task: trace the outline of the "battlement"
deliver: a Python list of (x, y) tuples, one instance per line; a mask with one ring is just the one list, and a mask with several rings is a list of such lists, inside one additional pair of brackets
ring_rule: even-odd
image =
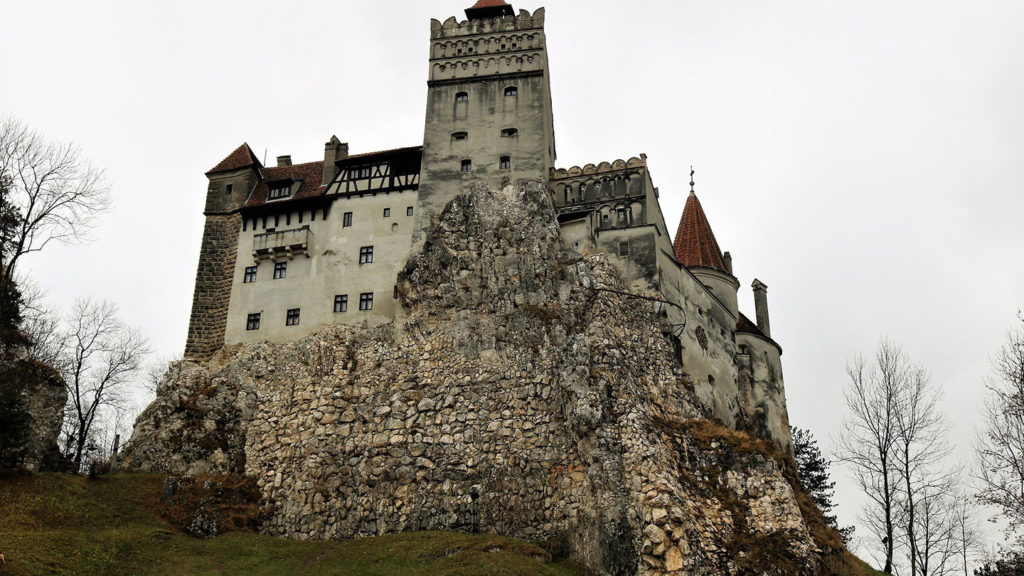
[(436, 19), (431, 19), (431, 40), (489, 34), (507, 31), (542, 29), (544, 24), (545, 14), (545, 9), (542, 7), (535, 10), (532, 15), (528, 10), (520, 10), (518, 16), (512, 17), (508, 16), (486, 19), (463, 20), (459, 21), (453, 16), (446, 19), (443, 23)]
[(554, 180), (573, 178), (583, 175), (602, 174), (613, 172), (626, 170), (630, 168), (642, 167), (646, 167), (646, 155), (641, 153), (640, 157), (632, 157), (627, 160), (618, 159), (613, 162), (602, 162), (597, 165), (590, 163), (583, 167), (573, 166), (567, 169), (561, 168), (552, 170), (550, 178)]

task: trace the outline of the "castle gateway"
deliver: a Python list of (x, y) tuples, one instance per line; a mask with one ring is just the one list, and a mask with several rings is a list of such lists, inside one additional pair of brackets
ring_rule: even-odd
[(467, 20), (431, 20), (427, 101), (423, 144), (355, 155), (334, 135), (326, 142), (323, 160), (294, 164), (289, 156), (278, 156), (276, 166), (264, 166), (244, 143), (208, 172), (206, 218), (185, 355), (194, 360), (206, 359), (227, 344), (291, 341), (333, 324), (372, 325), (393, 321), (400, 314), (397, 275), (447, 203), (481, 179), (494, 189), (523, 179), (546, 182), (567, 247), (582, 254), (603, 252), (633, 293), (668, 301), (664, 311), (678, 331), (682, 361), (696, 381), (696, 391), (725, 423), (734, 425), (734, 409), (727, 405), (739, 386), (751, 390), (762, 434), (789, 450), (789, 436), (779, 346), (770, 336), (765, 284), (754, 279), (756, 323), (737, 311), (737, 281), (728, 252), (722, 254), (692, 186), (673, 243), (644, 156), (557, 169), (543, 9), (517, 12), (502, 0), (480, 0), (466, 11)]

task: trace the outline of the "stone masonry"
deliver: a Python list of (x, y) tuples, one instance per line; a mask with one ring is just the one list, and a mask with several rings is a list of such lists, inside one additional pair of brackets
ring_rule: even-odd
[(238, 231), (241, 226), (241, 217), (237, 212), (228, 214), (207, 214), (201, 248), (185, 355), (191, 358), (206, 359), (223, 346), (225, 329), (238, 244)]

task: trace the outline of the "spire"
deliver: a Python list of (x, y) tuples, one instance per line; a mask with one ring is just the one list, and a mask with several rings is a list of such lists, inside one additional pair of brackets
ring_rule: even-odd
[(694, 172), (691, 166), (691, 190), (685, 205), (674, 240), (674, 251), (677, 261), (687, 267), (702, 267), (714, 269), (730, 275), (724, 258), (715, 238), (707, 218), (693, 189), (694, 184), (693, 179)]
[(513, 7), (503, 0), (478, 0), (472, 7), (465, 10), (468, 20), (488, 19), (506, 16), (514, 16)]

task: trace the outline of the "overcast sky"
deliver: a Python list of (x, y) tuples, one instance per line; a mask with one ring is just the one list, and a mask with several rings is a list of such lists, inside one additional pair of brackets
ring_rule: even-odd
[[(744, 2), (554, 0), (545, 7), (559, 167), (646, 155), (672, 234), (686, 198), (689, 164), (696, 168), (697, 191), (721, 247), (732, 252), (741, 287), (741, 308), (753, 316), (750, 284), (755, 276), (768, 284), (772, 334), (782, 344), (791, 423), (811, 429), (827, 451), (839, 431), (846, 362), (858, 352), (869, 356), (884, 335), (901, 344), (942, 389), (958, 457), (967, 460), (990, 360), (1024, 303), (1024, 112), (1024, 4), (1018, 0), (960, 1)], [(23, 261), (56, 306), (66, 307), (78, 296), (104, 297), (118, 304), (125, 319), (141, 327), (159, 354), (179, 354), (184, 346), (201, 235), (207, 171), (245, 140), (272, 164), (276, 155), (291, 154), (295, 163), (322, 159), (324, 142), (334, 133), (356, 153), (422, 144), (430, 18), (461, 17), (470, 0), (170, 2), (0, 0), (5, 48), (0, 53), (0, 116), (12, 115), (49, 137), (77, 142), (86, 157), (105, 169), (115, 203), (86, 247), (55, 247)], [(836, 469), (841, 522), (853, 523), (860, 499), (844, 472)]]

